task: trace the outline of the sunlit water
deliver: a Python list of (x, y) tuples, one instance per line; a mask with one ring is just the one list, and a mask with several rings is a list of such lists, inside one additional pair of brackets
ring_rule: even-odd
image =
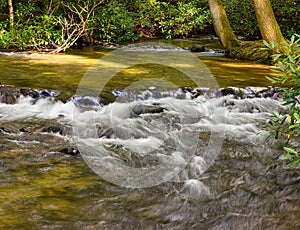
[[(97, 59), (106, 52), (101, 50), (74, 55), (44, 56), (9, 56), (1, 58), (1, 82), (15, 85), (19, 87), (48, 88), (60, 91), (63, 102), (48, 98), (36, 100), (20, 97), (17, 104), (12, 105), (0, 104), (0, 154), (0, 229), (298, 229), (300, 224), (299, 192), (299, 169), (290, 167), (280, 160), (282, 141), (266, 141), (267, 133), (263, 128), (267, 121), (270, 112), (282, 110), (281, 102), (273, 98), (250, 98), (240, 99), (231, 95), (220, 97), (199, 96), (195, 99), (177, 99), (173, 97), (153, 98), (146, 100), (118, 100), (112, 103), (116, 98), (111, 96), (104, 96), (106, 105), (88, 108), (66, 100), (74, 94), (82, 76)], [(188, 165), (179, 173), (177, 178), (150, 188), (125, 188), (112, 184), (95, 174), (87, 165), (79, 155), (66, 153), (66, 149), (77, 149), (78, 140), (87, 138), (105, 151), (107, 155), (130, 167), (149, 167), (163, 161), (171, 151), (183, 135), (191, 135), (190, 140), (198, 140), (197, 152), (182, 157)], [(211, 66), (220, 86), (267, 86), (262, 79), (268, 67), (244, 62), (231, 63), (224, 57), (206, 58), (202, 61)], [(107, 93), (114, 89), (121, 90), (131, 82), (132, 78), (161, 75), (172, 78), (167, 74), (179, 74), (175, 71), (164, 67), (158, 70), (156, 65), (133, 67), (115, 77), (107, 88)], [(223, 145), (214, 162), (205, 153), (212, 133), (220, 131), (222, 135)], [(147, 155), (147, 149), (159, 148), (158, 154)], [(189, 142), (183, 142), (182, 152), (186, 152)], [(181, 82), (182, 75), (178, 75), (179, 83), (194, 87), (187, 82)], [(79, 135), (77, 131), (83, 128), (88, 134)], [(149, 107), (152, 112), (145, 112)]]

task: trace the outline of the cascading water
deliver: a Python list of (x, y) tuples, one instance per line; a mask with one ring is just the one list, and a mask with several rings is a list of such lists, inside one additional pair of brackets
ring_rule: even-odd
[[(155, 87), (139, 92), (112, 92), (121, 98), (121, 100), (104, 106), (94, 97), (73, 97), (66, 103), (58, 101), (51, 97), (47, 98), (35, 99), (21, 96), (15, 105), (0, 104), (1, 123), (31, 119), (53, 119), (69, 127), (75, 124), (73, 135), (62, 136), (71, 142), (75, 140), (82, 154), (86, 154), (85, 159), (95, 172), (110, 182), (127, 187), (146, 187), (169, 181), (186, 182), (188, 186), (191, 180), (199, 178), (214, 162), (218, 155), (218, 151), (215, 147), (223, 144), (223, 140), (253, 145), (262, 145), (268, 133), (262, 129), (271, 111), (277, 111), (282, 108), (279, 101), (271, 98), (264, 98), (267, 91), (275, 98), (276, 92), (272, 89), (263, 89), (259, 88), (230, 90), (234, 95), (221, 96), (225, 89), (215, 90), (202, 89), (190, 90), (183, 90), (154, 93)], [(202, 96), (195, 94), (201, 92)], [(241, 95), (244, 99), (239, 98)]]
[[(229, 87), (220, 89), (202, 88), (181, 88), (177, 90), (162, 91), (154, 87), (150, 87), (143, 90), (125, 90), (117, 84), (107, 92), (116, 87), (106, 101), (94, 96), (81, 96), (75, 95), (65, 102), (55, 99), (53, 91), (13, 90), (13, 95), (8, 91), (0, 89), (0, 112), (0, 229), (171, 229), (300, 229), (300, 208), (299, 168), (289, 168), (285, 162), (280, 161), (282, 145), (282, 139), (265, 141), (268, 134), (263, 127), (268, 120), (270, 112), (284, 110), (277, 96), (281, 93), (275, 88), (241, 88)], [(41, 86), (34, 85), (37, 79), (52, 79), (49, 66), (41, 67), (45, 73), (42, 77), (37, 76), (30, 86), (40, 88), (49, 86), (48, 81)], [(73, 75), (63, 73), (60, 82), (62, 86), (57, 90), (62, 92), (66, 86), (64, 75), (71, 76), (69, 87), (74, 79)], [(74, 65), (66, 67), (56, 65), (58, 72), (68, 69), (74, 72)], [(85, 164), (78, 152), (83, 149), (88, 151), (81, 152), (88, 164)], [(32, 78), (32, 72), (30, 68), (28, 80)], [(24, 78), (23, 71), (17, 79)], [(48, 80), (54, 86), (58, 82)], [(25, 66), (29, 65), (25, 56)], [(93, 171), (87, 165), (94, 166)], [(150, 184), (156, 186), (146, 187)]]

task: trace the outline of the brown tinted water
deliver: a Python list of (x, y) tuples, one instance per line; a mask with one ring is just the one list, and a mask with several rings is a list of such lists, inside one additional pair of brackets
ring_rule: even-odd
[[(67, 99), (75, 93), (80, 81), (87, 71), (104, 55), (111, 50), (92, 48), (86, 48), (86, 49), (73, 52), (69, 54), (50, 55), (46, 54), (18, 55), (10, 55), (12, 56), (1, 55), (0, 64), (0, 81), (3, 84), (11, 84), (17, 87), (27, 87), (41, 89), (49, 89), (58, 90), (61, 94), (60, 98)], [(237, 87), (260, 86), (270, 86), (270, 82), (264, 78), (273, 74), (269, 69), (270, 66), (218, 56), (199, 56), (200, 60), (207, 66), (216, 80), (220, 87), (236, 86)], [(116, 89), (121, 89), (130, 84), (138, 80), (156, 77), (160, 78), (171, 79), (179, 86), (187, 86), (194, 87), (195, 85), (188, 80), (184, 81), (183, 74), (175, 69), (161, 65), (155, 64), (141, 65), (133, 66), (116, 75), (108, 84), (109, 90)]]
[[(268, 144), (261, 142), (239, 142), (229, 136), (225, 141), (220, 154), (214, 165), (199, 178), (211, 189), (211, 195), (203, 199), (197, 199), (184, 192), (181, 183), (167, 183), (147, 189), (127, 189), (109, 183), (102, 179), (92, 171), (79, 156), (70, 156), (59, 152), (60, 149), (75, 145), (70, 138), (41, 132), (42, 127), (61, 125), (57, 120), (45, 120), (35, 116), (11, 121), (2, 121), (0, 117), (0, 229), (296, 229), (300, 228), (300, 189), (299, 168), (290, 168), (276, 158), (280, 149), (280, 142)], [(46, 88), (61, 91), (61, 98), (66, 99), (73, 95), (82, 77), (91, 66), (109, 50), (89, 49), (53, 56), (49, 55), (1, 56), (0, 63), (0, 81), (5, 84), (42, 89)], [(206, 57), (199, 57), (212, 72), (221, 87), (234, 86), (238, 87), (253, 86), (268, 86), (269, 82), (263, 76), (270, 74), (268, 66), (222, 57)], [(178, 73), (178, 85), (192, 86), (190, 82), (181, 83), (182, 74), (172, 69), (157, 65), (138, 65), (125, 70), (117, 75), (110, 83), (109, 90), (116, 88), (121, 89), (140, 77), (162, 76), (169, 79)], [(242, 113), (231, 120), (233, 128), (232, 135), (245, 123), (255, 123), (258, 114), (248, 114), (247, 120), (240, 121)], [(13, 106), (1, 107), (1, 109), (14, 111)]]

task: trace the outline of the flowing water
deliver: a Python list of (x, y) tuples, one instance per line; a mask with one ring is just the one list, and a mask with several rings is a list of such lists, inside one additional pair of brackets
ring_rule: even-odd
[[(119, 73), (109, 81), (99, 103), (92, 98), (70, 97), (75, 94), (80, 81), (89, 68), (110, 50), (101, 49), (85, 50), (55, 56), (43, 55), (13, 55), (1, 56), (0, 64), (1, 70), (0, 79), (2, 83), (23, 87), (54, 90), (60, 93), (59, 100), (49, 97), (37, 99), (20, 96), (15, 104), (0, 104), (0, 229), (298, 229), (300, 225), (300, 181), (299, 168), (291, 168), (280, 160), (282, 140), (265, 141), (268, 134), (263, 128), (267, 121), (270, 112), (284, 109), (275, 94), (263, 96), (255, 92), (262, 92), (261, 87), (242, 90), (234, 88), (235, 94), (220, 95), (218, 90), (195, 95), (189, 90), (156, 91), (154, 87), (132, 92), (125, 90), (133, 81), (157, 78), (173, 81), (178, 86), (196, 87), (178, 70), (156, 64), (143, 64), (130, 67)], [(198, 56), (212, 72), (220, 87), (234, 86), (238, 87), (269, 86), (263, 75), (271, 74), (267, 66), (215, 56)], [(153, 174), (149, 182), (146, 174), (140, 175), (141, 169), (156, 167), (160, 165), (166, 166)], [(120, 165), (134, 170), (123, 170)], [(79, 149), (84, 159), (78, 154)], [(95, 171), (103, 176), (98, 176)]]

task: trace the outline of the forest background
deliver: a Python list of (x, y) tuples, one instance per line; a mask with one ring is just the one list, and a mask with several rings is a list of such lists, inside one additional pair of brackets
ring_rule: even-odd
[[(169, 0), (165, 1), (153, 0), (80, 0), (76, 1), (62, 0), (0, 0), (0, 49), (15, 49), (19, 50), (30, 49), (42, 50), (59, 48), (58, 51), (64, 51), (73, 46), (81, 47), (82, 45), (99, 44), (106, 42), (130, 42), (144, 38), (183, 38), (198, 37), (202, 35), (213, 35), (214, 31), (207, 0)], [(235, 34), (249, 40), (262, 39), (251, 0), (222, 0), (229, 20)], [(284, 36), (288, 38), (300, 30), (299, 16), (300, 8), (299, 0), (271, 0), (272, 7), (277, 21)]]

